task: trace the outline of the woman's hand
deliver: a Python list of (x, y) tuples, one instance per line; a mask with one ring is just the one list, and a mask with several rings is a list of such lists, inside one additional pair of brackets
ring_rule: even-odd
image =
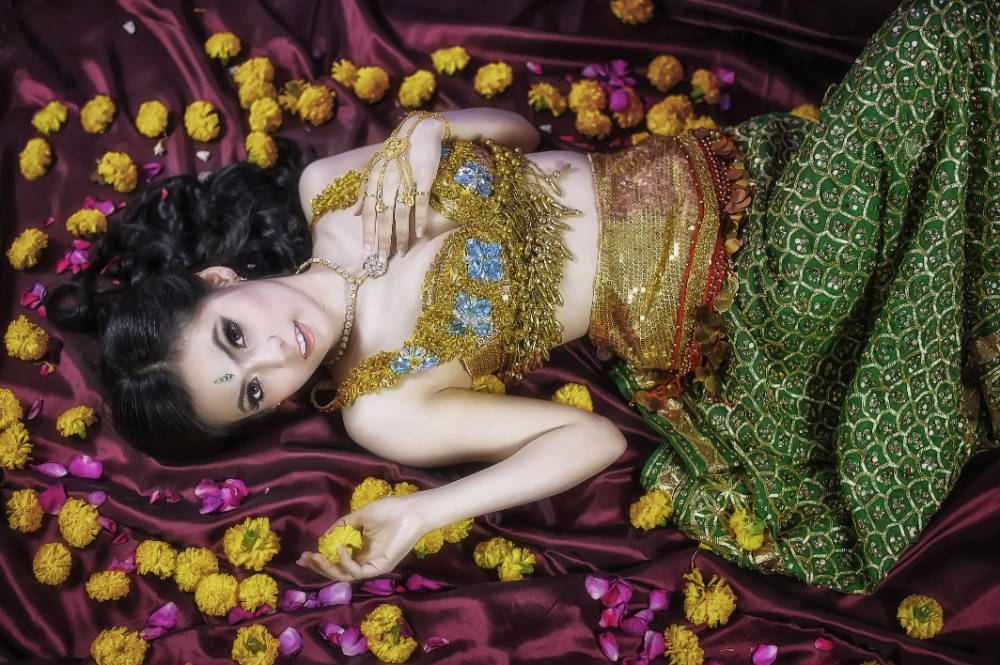
[(367, 178), (359, 189), (360, 198), (355, 214), (363, 217), (363, 240), (365, 251), (384, 257), (388, 256), (394, 231), (398, 250), (402, 255), (410, 244), (410, 212), (414, 211), (416, 238), (420, 238), (425, 230), (429, 211), (429, 193), (438, 169), (442, 141), (447, 138), (446, 124), (436, 117), (423, 117), (414, 114), (402, 123), (372, 158)]
[(374, 577), (388, 573), (409, 553), (422, 535), (429, 530), (423, 518), (415, 509), (411, 498), (416, 494), (405, 496), (391, 496), (380, 499), (338, 519), (327, 532), (338, 526), (347, 525), (363, 530), (364, 546), (357, 553), (356, 562), (343, 546), (339, 546), (340, 564), (332, 564), (319, 552), (303, 552), (297, 563), (333, 580), (350, 582), (356, 580)]

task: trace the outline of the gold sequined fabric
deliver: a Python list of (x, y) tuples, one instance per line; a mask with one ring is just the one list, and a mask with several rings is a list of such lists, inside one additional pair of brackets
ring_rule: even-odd
[(339, 177), (325, 187), (322, 192), (314, 197), (311, 202), (312, 213), (309, 222), (309, 227), (311, 231), (321, 216), (327, 212), (346, 208), (357, 201), (359, 188), (364, 177), (360, 172), (351, 171)]

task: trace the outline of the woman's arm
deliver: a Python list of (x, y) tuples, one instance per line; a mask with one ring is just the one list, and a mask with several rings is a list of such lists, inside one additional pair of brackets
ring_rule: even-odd
[(541, 139), (535, 127), (522, 116), (512, 112), (485, 107), (479, 107), (441, 113), (451, 125), (453, 137), (477, 142), (491, 139), (500, 144), (520, 149), (526, 153), (534, 151)]

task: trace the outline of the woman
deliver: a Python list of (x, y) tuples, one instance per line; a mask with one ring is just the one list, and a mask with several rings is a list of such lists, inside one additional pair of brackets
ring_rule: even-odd
[[(997, 8), (987, 2), (913, 2), (904, 4), (875, 35), (844, 81), (830, 92), (816, 124), (775, 113), (733, 128), (734, 143), (718, 134), (651, 139), (617, 155), (586, 157), (563, 152), (517, 155), (502, 145), (531, 150), (538, 140), (532, 128), (512, 116), (485, 109), (409, 120), (389, 142), (314, 162), (299, 181), (302, 209), (318, 213), (311, 257), (298, 274), (242, 282), (237, 269), (249, 262), (231, 252), (214, 267), (190, 255), (176, 264), (199, 268), (199, 276), (136, 279), (125, 231), (109, 238), (103, 257), (121, 256), (120, 268), (136, 285), (103, 314), (106, 373), (117, 385), (116, 422), (131, 438), (193, 430), (216, 432), (273, 409), (302, 387), (327, 357), (331, 378), (312, 392), (317, 401), (331, 387), (351, 438), (376, 454), (414, 466), (481, 460), (494, 465), (444, 487), (374, 502), (336, 521), (364, 528), (367, 544), (356, 562), (343, 551), (339, 567), (307, 552), (299, 562), (335, 580), (369, 577), (391, 571), (424, 532), (457, 520), (550, 496), (600, 471), (622, 452), (625, 440), (609, 420), (562, 404), (470, 391), (473, 377), (496, 371), (511, 383), (545, 359), (551, 347), (585, 335), (620, 358), (610, 375), (666, 440), (644, 468), (642, 485), (671, 495), (679, 528), (735, 562), (849, 592), (870, 592), (934, 514), (973, 449), (997, 431), (998, 232), (996, 53)], [(257, 274), (279, 270), (296, 251), (278, 242), (277, 257)], [(156, 350), (141, 351), (153, 328), (164, 338)], [(368, 179), (343, 173), (363, 171), (377, 151)], [(343, 276), (367, 275), (355, 291)], [(744, 216), (748, 179), (756, 192)]]

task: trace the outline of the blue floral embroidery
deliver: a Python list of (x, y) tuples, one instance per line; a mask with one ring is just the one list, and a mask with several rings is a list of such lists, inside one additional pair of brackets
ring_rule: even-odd
[(432, 354), (428, 355), (426, 349), (421, 346), (405, 346), (400, 349), (397, 355), (390, 363), (390, 368), (395, 372), (399, 374), (404, 374), (414, 370), (418, 371), (428, 369), (436, 365), (439, 361), (439, 356)]
[(468, 275), (473, 279), (479, 279), (483, 281), (499, 281), (502, 277), (502, 259), (498, 257), (503, 249), (498, 242), (485, 243), (474, 238), (469, 238), (466, 243), (466, 252), (462, 260), (468, 264)]
[(471, 161), (466, 161), (464, 165), (456, 170), (454, 177), (456, 183), (464, 185), (465, 189), (473, 193), (477, 193), (483, 197), (489, 196), (491, 192), (493, 179), (491, 175), (486, 172), (483, 166)]
[(470, 328), (478, 337), (488, 337), (493, 331), (491, 316), (492, 304), (487, 298), (477, 298), (460, 291), (456, 298), (456, 304), (453, 312), (456, 318), (452, 320), (448, 328), (448, 333), (454, 335), (464, 334)]

